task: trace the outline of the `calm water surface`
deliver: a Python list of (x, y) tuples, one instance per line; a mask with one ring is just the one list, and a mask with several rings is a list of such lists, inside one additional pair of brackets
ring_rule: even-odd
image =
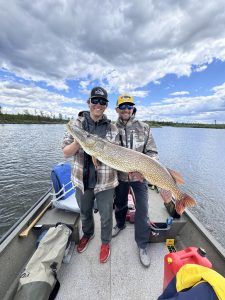
[[(181, 128), (164, 127), (152, 129), (159, 152), (161, 162), (170, 168), (179, 171), (183, 176), (185, 180), (182, 190), (188, 193), (197, 200), (198, 205), (191, 209), (193, 213), (225, 248), (225, 162), (224, 158), (225, 146), (225, 130)], [(4, 234), (42, 195), (51, 186), (50, 177), (52, 166), (65, 160), (62, 154), (61, 146), (65, 125), (8, 125), (0, 125), (0, 230), (0, 235)]]

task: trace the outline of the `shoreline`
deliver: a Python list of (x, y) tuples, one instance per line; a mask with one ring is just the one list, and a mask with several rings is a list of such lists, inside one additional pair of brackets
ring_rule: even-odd
[[(192, 128), (219, 129), (225, 129), (225, 124), (201, 124), (195, 123), (197, 124), (179, 123), (175, 123), (165, 124), (162, 122), (158, 122), (143, 121), (146, 123), (150, 126), (150, 128), (172, 127), (183, 128)], [(20, 125), (24, 124), (25, 125), (58, 125), (63, 124), (61, 125), (68, 123), (68, 120), (56, 121), (38, 121), (40, 122), (34, 121), (26, 120), (21, 121), (17, 121), (1, 122), (1, 119), (0, 121), (0, 125), (8, 125), (6, 124), (16, 125), (20, 124)]]
[[(0, 124), (38, 124), (49, 124), (65, 124), (70, 121), (70, 119), (66, 119), (61, 116), (57, 117), (52, 117), (41, 115), (20, 114), (18, 115), (8, 114), (4, 114), (0, 113)], [(219, 124), (215, 123), (217, 122), (211, 124), (207, 123), (191, 123), (164, 121), (154, 121), (144, 120), (144, 122), (150, 126), (150, 128), (170, 127), (195, 128), (221, 129), (225, 129), (225, 123)]]

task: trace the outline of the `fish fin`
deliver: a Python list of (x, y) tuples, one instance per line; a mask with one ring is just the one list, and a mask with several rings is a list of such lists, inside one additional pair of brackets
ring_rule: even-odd
[(94, 165), (95, 169), (97, 169), (98, 165), (98, 163), (96, 157), (92, 156), (92, 161)]
[(174, 170), (172, 170), (168, 168), (167, 169), (167, 170), (170, 174), (174, 180), (176, 184), (184, 184), (185, 181), (184, 180), (181, 174)]
[(196, 206), (196, 202), (193, 198), (186, 194), (185, 193), (181, 199), (176, 201), (175, 207), (178, 214), (182, 215), (183, 211), (184, 213), (185, 208), (194, 206), (195, 204)]

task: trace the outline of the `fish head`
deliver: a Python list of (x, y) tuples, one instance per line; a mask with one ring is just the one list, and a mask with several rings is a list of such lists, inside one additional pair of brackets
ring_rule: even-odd
[(67, 126), (67, 128), (70, 133), (74, 138), (81, 146), (84, 150), (84, 151), (90, 155), (94, 155), (99, 152), (102, 148), (103, 146), (101, 140), (98, 139), (100, 138), (84, 130), (78, 126), (76, 125), (68, 123)]

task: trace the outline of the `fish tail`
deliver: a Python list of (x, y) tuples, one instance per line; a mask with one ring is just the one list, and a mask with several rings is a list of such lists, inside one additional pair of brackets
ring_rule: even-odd
[(195, 205), (196, 205), (196, 201), (193, 198), (186, 194), (183, 194), (183, 197), (180, 199), (176, 201), (175, 207), (178, 214), (182, 215), (182, 214), (184, 211), (186, 207), (191, 207)]

